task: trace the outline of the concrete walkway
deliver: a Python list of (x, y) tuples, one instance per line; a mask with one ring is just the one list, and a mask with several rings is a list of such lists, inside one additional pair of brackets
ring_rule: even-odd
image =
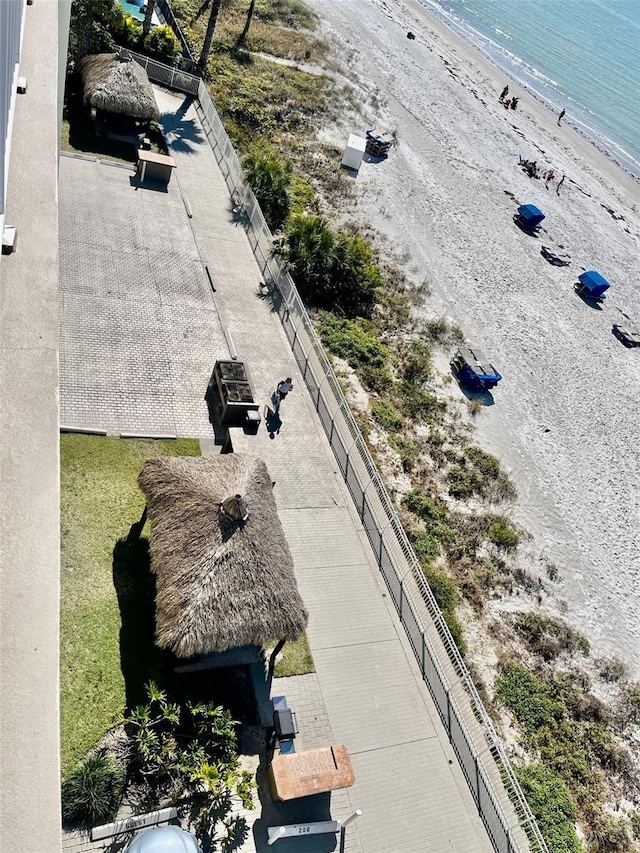
[[(282, 429), (271, 439), (264, 423), (255, 437), (234, 429), (232, 438), (234, 450), (264, 457), (275, 483), (274, 493), (294, 562), (300, 590), (310, 614), (308, 634), (334, 741), (348, 745), (357, 780), (348, 793), (350, 807), (363, 809), (363, 816), (346, 831), (349, 836), (357, 835), (363, 853), (424, 853), (476, 853), (493, 850), (460, 770), (383, 585), (367, 541), (295, 362), (278, 317), (259, 293), (260, 274), (244, 232), (230, 217), (228, 192), (209, 146), (195, 145), (185, 152), (178, 123), (169, 138), (181, 192), (188, 196), (193, 212), (192, 229), (203, 260), (212, 272), (220, 317), (231, 333), (239, 358), (249, 364), (258, 398), (267, 403), (271, 390), (281, 378), (292, 375), (295, 387), (281, 407)], [(308, 840), (277, 842), (291, 851), (309, 850)], [(180, 102), (160, 93), (161, 110), (177, 111)], [(198, 124), (193, 106), (183, 115), (190, 128)], [(348, 814), (333, 812), (333, 818), (344, 819)]]
[[(282, 428), (270, 438), (264, 420), (255, 436), (232, 430), (233, 450), (263, 457), (275, 482), (274, 493), (294, 562), (300, 590), (310, 614), (308, 634), (316, 667), (315, 675), (275, 681), (274, 692), (286, 694), (300, 721), (299, 743), (305, 748), (344, 742), (351, 753), (356, 779), (354, 786), (331, 796), (331, 817), (342, 821), (358, 807), (364, 814), (347, 829), (341, 849), (355, 853), (488, 853), (493, 849), (382, 582), (367, 541), (276, 314), (260, 290), (261, 277), (244, 231), (234, 220), (228, 192), (192, 104), (156, 90), (176, 168), (168, 193), (149, 200), (149, 204), (164, 206), (171, 220), (155, 219), (156, 228), (163, 228), (164, 244), (156, 235), (157, 251), (167, 255), (184, 250), (194, 288), (202, 293), (202, 304), (176, 307), (162, 293), (181, 290), (179, 272), (162, 284), (142, 233), (139, 248), (150, 270), (141, 283), (145, 304), (159, 292), (159, 308), (142, 314), (130, 303), (127, 316), (136, 315), (134, 355), (127, 369), (143, 370), (146, 339), (153, 353), (172, 362), (175, 343), (197, 326), (197, 348), (186, 348), (183, 366), (170, 365), (160, 399), (139, 397), (136, 409), (141, 423), (127, 422), (127, 430), (169, 429), (201, 438), (203, 452), (219, 452), (202, 412), (205, 381), (216, 359), (229, 357), (228, 332), (240, 359), (249, 365), (257, 398), (265, 404), (279, 379), (292, 375), (295, 387), (281, 407)], [(109, 400), (86, 386), (72, 397), (61, 394), (61, 408), (78, 426), (85, 416), (113, 431), (123, 426), (122, 416), (109, 420)], [(87, 298), (101, 331), (85, 338), (109, 351), (107, 316), (127, 294)], [(296, 853), (337, 850), (342, 842), (332, 835), (282, 840), (274, 847)], [(241, 853), (265, 852), (270, 813), (257, 820)], [(79, 363), (83, 357), (81, 344), (61, 355), (65, 388), (72, 389), (74, 371), (67, 356)], [(90, 323), (91, 313), (83, 310), (80, 291), (68, 288), (65, 304), (74, 304), (74, 324)], [(124, 172), (95, 164), (77, 164), (105, 170), (99, 181), (120, 182), (124, 192), (134, 193)], [(172, 245), (172, 221), (180, 214), (180, 197), (188, 197), (193, 216), (176, 225), (180, 247)], [(105, 358), (96, 357), (91, 370), (80, 373), (83, 384), (98, 372), (109, 388)], [(216, 292), (204, 294), (196, 263), (209, 268)], [(116, 360), (113, 395), (123, 392), (125, 362)], [(76, 851), (90, 849), (85, 838), (67, 837), (64, 847)], [(162, 400), (168, 401), (172, 423), (162, 423)], [(132, 257), (126, 270), (133, 276), (136, 263)], [(90, 398), (90, 413), (79, 407)], [(108, 214), (122, 222), (118, 209)], [(145, 394), (143, 380), (135, 395)], [(72, 281), (83, 282), (82, 270)]]

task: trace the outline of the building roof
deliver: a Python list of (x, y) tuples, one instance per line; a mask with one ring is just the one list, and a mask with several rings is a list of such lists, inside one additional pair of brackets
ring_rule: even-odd
[(145, 70), (129, 57), (121, 57), (116, 54), (95, 54), (83, 58), (80, 64), (83, 81), (83, 102), (107, 112), (129, 115), (135, 118), (151, 120), (159, 118), (159, 112), (153, 90)]
[[(280, 639), (295, 640), (305, 631), (308, 615), (298, 591), (291, 556), (279, 518), (272, 490), (272, 481), (263, 460), (244, 454), (226, 454), (214, 457), (162, 457), (146, 461), (139, 478), (139, 484), (146, 497), (148, 514), (152, 527), (151, 545), (151, 569), (157, 580), (156, 609), (156, 642), (162, 647), (171, 649), (181, 658)], [(227, 498), (241, 496), (248, 516), (244, 520), (223, 509), (230, 506)]]

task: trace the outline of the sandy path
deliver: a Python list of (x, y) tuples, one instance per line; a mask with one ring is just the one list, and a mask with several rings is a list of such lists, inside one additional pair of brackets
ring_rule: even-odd
[[(346, 66), (381, 103), (375, 112), (370, 104), (366, 120), (397, 128), (399, 144), (385, 163), (363, 165), (357, 180), (361, 195), (356, 212), (394, 240), (399, 253), (406, 252), (408, 268), (416, 278), (428, 277), (442, 308), (489, 355), (505, 376), (491, 405), (478, 420), (478, 441), (501, 458), (519, 486), (518, 517), (535, 536), (535, 546), (562, 571), (557, 597), (569, 603), (568, 619), (588, 635), (598, 652), (614, 652), (627, 659), (640, 676), (640, 350), (627, 350), (611, 335), (611, 323), (621, 320), (621, 309), (640, 323), (638, 251), (640, 244), (640, 187), (569, 127), (557, 128), (556, 117), (511, 83), (509, 93), (522, 95), (518, 111), (506, 111), (496, 99), (505, 81), (500, 73), (417, 4), (379, 0), (308, 0), (325, 22), (325, 30)], [(583, 268), (599, 270), (613, 283), (603, 310), (593, 310), (574, 294), (572, 285)], [(547, 233), (539, 240), (523, 235), (511, 221), (516, 205), (527, 201), (538, 205), (546, 214)], [(568, 175), (560, 194), (527, 177), (517, 166), (518, 154)], [(572, 253), (572, 267), (554, 268), (540, 256), (540, 244), (560, 241)], [(406, 39), (408, 29), (416, 33), (416, 41)], [(625, 218), (615, 220), (606, 207)]]

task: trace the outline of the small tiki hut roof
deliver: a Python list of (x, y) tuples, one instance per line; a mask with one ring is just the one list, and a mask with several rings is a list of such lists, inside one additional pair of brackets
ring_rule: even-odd
[(84, 57), (81, 61), (81, 67), (84, 91), (83, 102), (106, 112), (124, 114), (135, 118), (148, 120), (159, 118), (159, 112), (153, 90), (145, 70), (136, 62), (129, 58), (120, 58), (115, 54), (97, 54)]
[(148, 513), (152, 526), (151, 545), (151, 569), (157, 579), (156, 610), (156, 641), (161, 647), (169, 648), (182, 658), (280, 639), (294, 640), (302, 634), (307, 624), (307, 614), (297, 588), (292, 559), (278, 515), (272, 491), (272, 481), (263, 460), (245, 454), (228, 454), (214, 457), (164, 457), (147, 460), (139, 477), (139, 484), (146, 497)]

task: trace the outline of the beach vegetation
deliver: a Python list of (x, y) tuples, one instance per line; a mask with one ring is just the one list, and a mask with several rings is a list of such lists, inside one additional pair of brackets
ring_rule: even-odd
[(444, 317), (427, 320), (422, 327), (422, 334), (427, 342), (443, 346), (454, 345), (458, 345), (464, 341), (464, 336), (460, 328), (456, 325), (449, 322)]
[(394, 448), (399, 455), (403, 471), (409, 473), (413, 470), (421, 456), (421, 445), (415, 438), (408, 436), (403, 432), (395, 432), (389, 436), (390, 445)]
[(339, 317), (326, 310), (318, 313), (316, 328), (325, 346), (335, 355), (343, 359), (358, 372), (369, 368), (385, 368), (389, 358), (389, 349), (381, 343), (375, 326), (369, 321), (362, 318), (349, 319)]
[(513, 768), (550, 851), (557, 853), (582, 853), (582, 847), (577, 837), (575, 825), (575, 806), (567, 788), (560, 776), (539, 762), (517, 765)]
[(446, 409), (446, 401), (439, 399), (436, 394), (406, 380), (402, 380), (396, 385), (397, 395), (397, 404), (402, 412), (408, 419), (417, 423), (433, 423)]
[(376, 422), (387, 432), (394, 432), (402, 428), (404, 422), (403, 418), (393, 406), (389, 403), (380, 400), (372, 402), (371, 407), (372, 414)]
[(278, 156), (274, 149), (267, 145), (261, 146), (255, 145), (243, 159), (242, 164), (246, 178), (254, 194), (268, 225), (272, 232), (279, 231), (286, 222), (290, 209), (291, 164), (286, 160)]
[(402, 349), (401, 357), (402, 361), (402, 374), (405, 381), (420, 385), (432, 378), (433, 370), (432, 355), (432, 351), (430, 346), (419, 338), (412, 338), (406, 343)]
[(615, 656), (606, 656), (596, 659), (595, 663), (598, 674), (606, 683), (618, 682), (627, 675), (628, 670), (628, 666), (625, 661)]
[(491, 454), (476, 446), (466, 447), (463, 453), (456, 457), (456, 464), (452, 465), (447, 474), (447, 483), (450, 495), (459, 500), (466, 500), (474, 496), (480, 497), (495, 502), (515, 499), (516, 491), (507, 474), (503, 471), (497, 458)]
[(616, 710), (616, 717), (618, 726), (622, 729), (628, 728), (630, 726), (636, 726), (640, 725), (640, 681), (633, 681), (624, 685), (621, 691)]
[(489, 527), (488, 537), (491, 543), (495, 545), (498, 549), (508, 552), (515, 552), (520, 540), (520, 534), (516, 527), (507, 519), (503, 517), (496, 517)]
[(565, 653), (570, 655), (576, 652), (588, 655), (590, 651), (590, 645), (588, 639), (562, 621), (537, 612), (529, 611), (516, 614), (514, 621), (515, 628), (523, 638), (529, 650), (540, 656), (544, 661), (550, 661)]
[(334, 232), (325, 218), (314, 215), (295, 215), (288, 222), (285, 237), (274, 243), (273, 256), (279, 259), (285, 271), (291, 274), (304, 300), (317, 307), (341, 310), (348, 317), (369, 316), (375, 303), (378, 291), (382, 284), (382, 277), (370, 246), (358, 232)]

